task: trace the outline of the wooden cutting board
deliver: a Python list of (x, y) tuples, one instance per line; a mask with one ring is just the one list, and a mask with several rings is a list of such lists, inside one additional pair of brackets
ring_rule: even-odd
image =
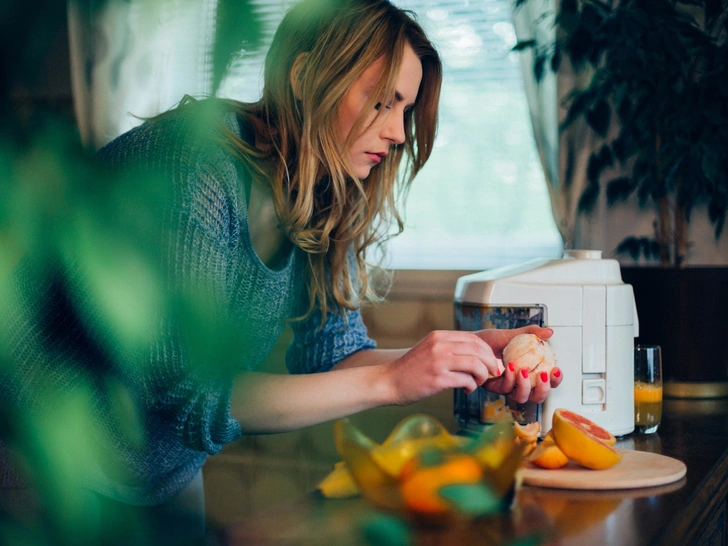
[(671, 483), (684, 477), (687, 469), (684, 463), (676, 459), (653, 453), (629, 450), (618, 450), (622, 457), (621, 461), (611, 468), (603, 470), (590, 470), (570, 462), (563, 468), (552, 470), (539, 468), (529, 463), (522, 470), (523, 483), (534, 486), (567, 489), (598, 490), (644, 488)]

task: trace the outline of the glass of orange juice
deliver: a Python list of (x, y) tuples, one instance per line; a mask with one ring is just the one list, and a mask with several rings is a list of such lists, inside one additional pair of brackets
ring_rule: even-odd
[(661, 348), (657, 345), (636, 345), (634, 349), (634, 405), (635, 431), (646, 434), (656, 433), (662, 416), (662, 369)]

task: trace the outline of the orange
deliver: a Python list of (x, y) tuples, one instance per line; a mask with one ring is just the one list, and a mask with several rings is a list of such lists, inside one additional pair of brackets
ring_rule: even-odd
[(537, 436), (540, 431), (540, 424), (537, 422), (530, 423), (526, 425), (522, 425), (517, 422), (514, 422), (514, 430), (517, 437), (531, 440), (535, 440)]
[(486, 401), (482, 409), (481, 415), (481, 419), (483, 422), (490, 423), (510, 418), (511, 414), (509, 409), (505, 404), (504, 399), (502, 396), (494, 401)]
[(440, 453), (441, 460), (435, 464), (425, 466), (421, 457), (416, 457), (407, 462), (402, 469), (400, 480), (400, 490), (405, 507), (410, 511), (418, 515), (445, 516), (452, 512), (447, 502), (439, 494), (439, 490), (446, 485), (478, 483), (483, 477), (483, 471), (477, 460), (471, 455), (464, 453)]
[(611, 434), (593, 422), (580, 415), (565, 409), (556, 409), (552, 421), (553, 425), (552, 432), (558, 448), (570, 459), (586, 468), (595, 469), (604, 469), (612, 467), (621, 460), (621, 455), (604, 440), (614, 438)]
[(535, 449), (528, 458), (530, 462), (539, 467), (547, 469), (557, 469), (563, 467), (568, 463), (569, 459), (559, 448), (553, 440), (548, 440), (544, 439)]

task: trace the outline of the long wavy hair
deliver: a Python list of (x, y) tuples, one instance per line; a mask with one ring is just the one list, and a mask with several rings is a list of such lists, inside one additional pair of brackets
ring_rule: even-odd
[[(305, 317), (318, 305), (324, 318), (332, 303), (347, 309), (355, 309), (363, 298), (376, 297), (368, 287), (366, 249), (402, 232), (403, 223), (394, 203), (398, 196), (405, 197), (412, 181), (430, 156), (436, 133), (442, 70), (438, 54), (411, 13), (395, 7), (387, 0), (304, 0), (288, 11), (276, 32), (266, 58), (262, 99), (254, 103), (236, 103), (236, 110), (252, 124), (257, 143), (247, 143), (230, 134), (235, 148), (258, 181), (271, 186), (276, 211), (287, 237), (305, 252), (308, 261), (307, 278), (310, 305)], [(380, 102), (393, 95), (406, 43), (410, 45), (422, 63), (423, 75), (415, 104), (405, 115), (405, 143), (391, 147), (388, 155), (361, 181), (354, 173), (346, 150), (361, 132), (367, 114)], [(336, 128), (339, 105), (349, 88), (372, 63), (383, 57), (385, 67), (346, 140), (341, 139)], [(297, 91), (294, 95), (290, 77), (295, 62)], [(347, 259), (350, 246), (356, 259)], [(403, 159), (407, 168), (399, 170)]]

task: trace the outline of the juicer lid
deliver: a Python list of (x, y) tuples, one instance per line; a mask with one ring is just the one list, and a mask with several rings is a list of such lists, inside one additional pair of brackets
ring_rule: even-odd
[(563, 259), (536, 259), (523, 263), (489, 270), (461, 277), (457, 282), (453, 301), (461, 304), (515, 306), (547, 305), (549, 325), (578, 325), (583, 323), (587, 315), (592, 313), (590, 301), (605, 302), (606, 324), (632, 324), (635, 320), (632, 287), (623, 283), (619, 264), (615, 259), (601, 259), (601, 251), (587, 250), (566, 251)]

